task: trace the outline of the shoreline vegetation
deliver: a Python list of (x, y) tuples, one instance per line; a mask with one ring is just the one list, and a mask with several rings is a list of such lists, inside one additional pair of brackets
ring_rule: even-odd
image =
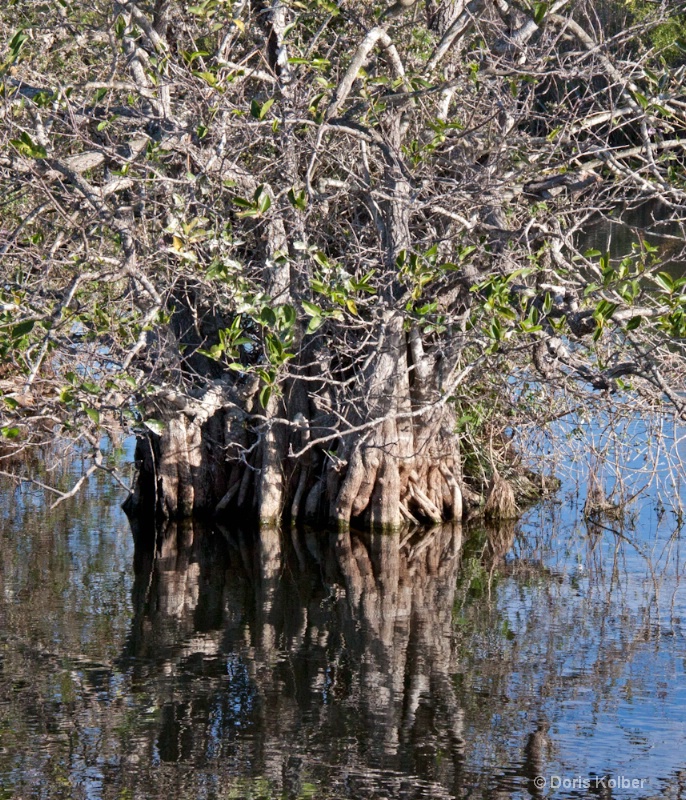
[[(201, 0), (193, 5), (172, 0), (40, 4), (15, 0), (0, 9), (0, 435), (0, 473), (49, 485), (57, 504), (77, 493), (89, 475), (105, 470), (127, 487), (117, 465), (117, 442), (136, 434), (136, 472), (125, 510), (167, 521), (195, 516), (253, 520), (266, 527), (291, 523), (374, 529), (440, 525), (482, 514), (494, 522), (515, 518), (526, 504), (558, 485), (526, 443), (574, 415), (676, 419), (686, 418), (686, 277), (666, 268), (661, 252), (638, 231), (632, 251), (620, 258), (578, 244), (594, 221), (614, 220), (647, 203), (672, 230), (668, 259), (685, 262), (686, 2), (446, 0), (384, 6), (351, 0)], [(53, 441), (69, 442), (85, 461), (83, 477), (60, 489), (40, 467), (40, 447)], [(604, 497), (600, 478), (587, 516), (620, 513), (621, 502)]]

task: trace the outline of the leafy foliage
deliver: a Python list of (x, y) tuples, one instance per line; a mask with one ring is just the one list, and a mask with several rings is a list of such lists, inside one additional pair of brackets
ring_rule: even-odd
[(398, 317), (413, 349), (407, 384), (415, 402), (438, 408), (462, 392), (468, 375), (479, 386), (493, 371), (548, 383), (552, 390), (623, 392), (631, 375), (653, 403), (668, 397), (683, 414), (678, 388), (684, 377), (684, 282), (645, 241), (630, 254), (584, 253), (577, 248), (579, 231), (598, 215), (637, 201), (659, 203), (663, 221), (684, 219), (684, 74), (674, 59), (684, 21), (684, 4), (625, 3), (620, 14), (635, 25), (600, 48), (602, 14), (589, 3), (531, 3), (526, 11), (474, 0), (480, 10), (454, 26), (462, 4), (443, 3), (444, 12), (385, 18), (371, 3), (275, 2), (258, 11), (249, 4), (210, 0), (193, 3), (37, 3), (14, 0), (0, 10), (2, 105), (0, 179), (3, 201), (0, 333), (4, 437), (26, 441), (49, 420), (51, 434), (98, 436), (145, 425), (156, 434), (151, 400), (171, 389), (195, 400), (218, 381), (257, 398), (255, 431), (268, 415), (288, 414), (287, 399), (299, 380), (312, 413), (329, 414), (325, 446), (372, 411), (373, 357), (384, 348), (387, 319)]

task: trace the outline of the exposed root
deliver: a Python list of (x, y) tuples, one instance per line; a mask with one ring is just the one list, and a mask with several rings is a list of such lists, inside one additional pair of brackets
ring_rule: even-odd
[(484, 509), (484, 516), (488, 519), (495, 521), (515, 519), (518, 515), (518, 511), (513, 490), (509, 483), (501, 477), (497, 470), (495, 470), (491, 482)]
[[(293, 499), (291, 506), (291, 521), (297, 521), (300, 515), (301, 504), (305, 493), (310, 475), (310, 455), (308, 451), (303, 458), (300, 465), (297, 487)], [(301, 427), (301, 440), (302, 444), (307, 444), (310, 439), (309, 423), (302, 413), (298, 413), (293, 420)]]
[[(242, 388), (217, 382), (200, 399), (167, 394), (153, 399), (149, 415), (164, 422), (164, 431), (142, 435), (137, 454), (140, 471), (135, 494), (128, 506), (131, 512), (152, 506), (164, 517), (216, 514), (225, 519), (236, 514), (267, 525), (278, 525), (286, 518), (292, 523), (332, 523), (339, 527), (396, 528), (410, 524), (436, 524), (463, 519), (466, 504), (474, 504), (474, 495), (463, 481), (459, 443), (455, 435), (454, 409), (443, 402), (418, 334), (414, 334), (410, 347), (400, 318), (391, 312), (385, 319), (380, 349), (369, 361), (368, 373), (360, 378), (369, 388), (365, 408), (350, 410), (348, 423), (365, 431), (357, 436), (327, 437), (323, 446), (315, 441), (322, 431), (336, 431), (341, 419), (327, 410), (337, 405), (336, 397), (329, 398), (321, 411), (310, 392), (311, 384), (304, 386), (293, 380), (281, 394), (273, 394), (265, 410), (257, 402), (258, 381)], [(491, 520), (511, 519), (518, 515), (512, 486), (495, 472), (484, 511)]]
[(440, 523), (442, 519), (442, 515), (437, 506), (418, 486), (413, 480), (410, 484), (409, 495), (425, 517), (432, 522), (436, 523)]

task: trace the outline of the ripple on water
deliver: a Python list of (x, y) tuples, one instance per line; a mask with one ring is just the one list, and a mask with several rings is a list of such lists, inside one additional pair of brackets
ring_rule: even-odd
[[(317, 547), (293, 549), (289, 535), (281, 551), (262, 558), (250, 531), (210, 531), (197, 524), (170, 528), (154, 542), (135, 541), (116, 503), (91, 496), (51, 512), (32, 495), (30, 503), (13, 493), (0, 496), (0, 796), (113, 798), (173, 796), (183, 798), (518, 798), (542, 796), (534, 779), (622, 775), (648, 780), (644, 790), (622, 790), (621, 797), (675, 797), (686, 780), (686, 645), (682, 623), (686, 608), (676, 544), (667, 554), (671, 532), (648, 526), (638, 547), (627, 541), (627, 532), (589, 536), (570, 508), (563, 529), (540, 510), (525, 523), (513, 554), (490, 579), (479, 564), (478, 532), (463, 546), (463, 533), (453, 528), (431, 532), (421, 547), (393, 536), (317, 533)], [(553, 796), (583, 798), (585, 790), (561, 786)]]

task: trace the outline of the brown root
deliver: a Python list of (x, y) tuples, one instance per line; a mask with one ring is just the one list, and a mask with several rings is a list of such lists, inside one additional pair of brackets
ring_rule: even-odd
[(496, 470), (491, 481), (484, 509), (484, 514), (486, 518), (494, 521), (515, 519), (518, 515), (518, 511), (513, 490), (509, 483), (504, 479), (500, 475)]
[[(157, 396), (145, 413), (165, 423), (163, 431), (141, 434), (137, 454), (139, 476), (127, 509), (132, 512), (153, 508), (163, 517), (180, 518), (196, 515), (217, 515), (225, 519), (238, 515), (265, 525), (278, 525), (286, 518), (292, 523), (331, 523), (344, 528), (354, 523), (368, 528), (396, 528), (410, 524), (436, 524), (463, 519), (464, 504), (470, 502), (470, 490), (463, 483), (459, 443), (456, 439), (454, 410), (446, 403), (436, 385), (436, 375), (416, 333), (408, 340), (399, 315), (387, 313), (378, 352), (369, 359), (368, 372), (361, 377), (368, 387), (364, 408), (352, 408), (346, 422), (360, 433), (336, 436), (342, 418), (329, 410), (340, 402), (332, 395), (320, 406), (311, 385), (289, 381), (281, 393), (274, 393), (263, 409), (256, 399), (259, 381), (242, 386), (217, 381), (198, 399), (180, 395)], [(517, 514), (510, 486), (496, 482), (486, 507), (494, 518), (508, 518)], [(323, 447), (314, 441), (322, 432), (330, 433)]]

